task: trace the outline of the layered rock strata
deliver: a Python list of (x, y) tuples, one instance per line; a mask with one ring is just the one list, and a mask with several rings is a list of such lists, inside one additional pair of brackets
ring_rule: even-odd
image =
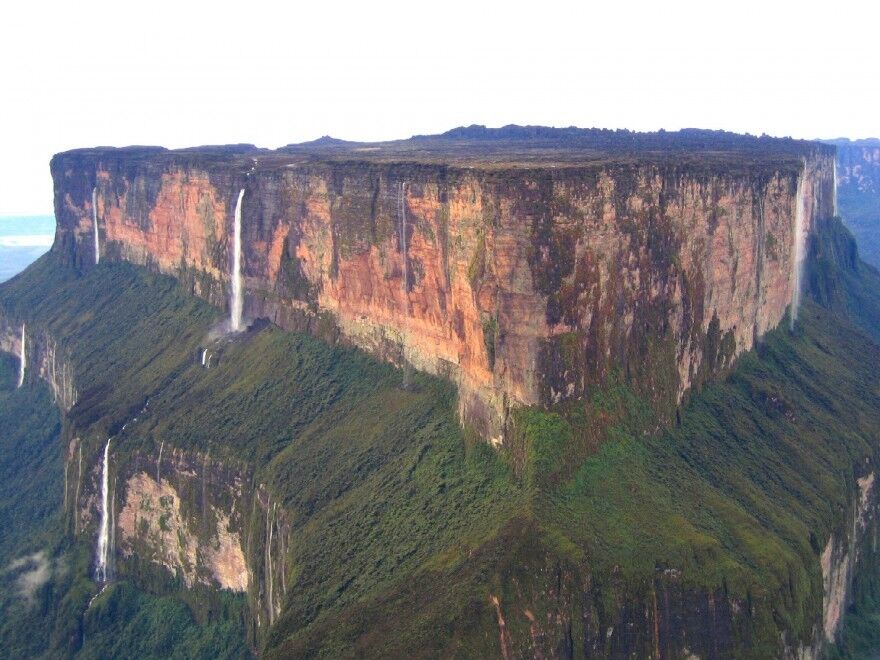
[(382, 145), (331, 151), (303, 148), (282, 152), (137, 149), (75, 151), (57, 155), (52, 161), (58, 226), (54, 249), (83, 269), (93, 267), (98, 244), (102, 260), (125, 260), (177, 276), (196, 293), (225, 308), (230, 300), (234, 203), (243, 188), (242, 231), (245, 316), (344, 340), (386, 360), (452, 378), (459, 386), (461, 419), (495, 442), (503, 438), (509, 407), (577, 399), (613, 374), (622, 374), (661, 410), (670, 411), (689, 388), (721, 370), (784, 317), (793, 296), (796, 222), (801, 213), (805, 233), (833, 212), (833, 148), (791, 141), (776, 151), (771, 140), (763, 153), (646, 154), (637, 158), (567, 152), (563, 160), (548, 152), (502, 162), (435, 154), (427, 157), (398, 150), (384, 158)]

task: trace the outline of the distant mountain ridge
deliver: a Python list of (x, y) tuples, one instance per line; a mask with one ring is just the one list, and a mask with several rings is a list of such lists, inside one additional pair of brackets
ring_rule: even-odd
[(824, 139), (819, 141), (829, 144), (833, 144), (839, 146), (880, 146), (880, 138), (869, 137), (871, 138), (866, 138), (854, 139), (846, 138)]
[(880, 269), (880, 139), (872, 138), (853, 140), (841, 138), (824, 142), (835, 146), (837, 150), (837, 174), (839, 211), (842, 218), (854, 235), (860, 247), (863, 260)]
[(776, 146), (783, 145), (800, 146), (818, 142), (787, 137), (758, 136), (711, 129), (687, 128), (674, 131), (663, 130), (644, 132), (621, 129), (613, 129), (569, 127), (551, 127), (535, 125), (509, 125), (498, 128), (492, 128), (476, 125), (456, 127), (438, 135), (418, 135), (411, 137), (412, 141), (453, 140), (505, 141), (551, 141), (592, 148), (614, 150), (641, 150), (666, 149), (685, 150), (766, 149), (772, 145)]

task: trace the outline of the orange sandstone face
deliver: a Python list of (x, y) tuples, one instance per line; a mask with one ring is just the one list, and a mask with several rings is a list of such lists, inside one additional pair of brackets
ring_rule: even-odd
[[(499, 433), (508, 404), (545, 403), (583, 395), (616, 368), (631, 374), (651, 396), (678, 398), (706, 368), (719, 369), (782, 319), (792, 295), (792, 247), (796, 176), (781, 169), (753, 177), (720, 173), (692, 175), (648, 165), (552, 170), (539, 168), (492, 172), (465, 169), (450, 173), (392, 165), (326, 165), (256, 172), (246, 185), (243, 225), (246, 313), (284, 320), (292, 308), (330, 311), (345, 339), (383, 358), (454, 378), (460, 387), (462, 412), (490, 436)], [(125, 168), (102, 168), (97, 175), (98, 216), (108, 249), (125, 259), (177, 275), (182, 269), (206, 275), (214, 282), (214, 303), (229, 280), (232, 182), (194, 167), (170, 166), (160, 174), (140, 173), (128, 179)], [(830, 208), (830, 158), (808, 160), (804, 189), (810, 226)], [(91, 238), (91, 200), (79, 204), (62, 188), (60, 202), (75, 221), (72, 230), (85, 251)], [(725, 355), (706, 355), (706, 336), (711, 330), (725, 347)], [(401, 216), (400, 183), (406, 182)]]
[(122, 247), (124, 255), (130, 255), (137, 261), (146, 261), (147, 257), (156, 262), (161, 270), (171, 272), (183, 265), (219, 277), (224, 274), (214, 256), (218, 245), (226, 239), (228, 210), (224, 197), (215, 190), (206, 174), (198, 172), (183, 172), (178, 170), (162, 175), (158, 194), (152, 207), (147, 209), (148, 221), (145, 226), (138, 219), (139, 209), (134, 208), (141, 200), (144, 192), (136, 188), (143, 181), (121, 181), (124, 192), (118, 196), (110, 194), (110, 175), (106, 172), (100, 173), (97, 197), (99, 220), (106, 234), (106, 241), (113, 241)]

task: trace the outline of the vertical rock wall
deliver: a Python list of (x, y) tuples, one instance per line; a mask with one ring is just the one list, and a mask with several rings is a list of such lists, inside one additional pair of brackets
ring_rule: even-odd
[(178, 276), (199, 295), (224, 308), (229, 302), (234, 199), (244, 187), (243, 221), (245, 316), (268, 318), (284, 327), (306, 329), (340, 338), (385, 359), (449, 377), (459, 384), (461, 418), (491, 439), (501, 440), (510, 405), (544, 404), (581, 397), (613, 372), (621, 372), (662, 411), (670, 411), (688, 388), (723, 369), (784, 317), (793, 294), (793, 247), (798, 181), (802, 180), (806, 231), (832, 213), (833, 155), (820, 149), (802, 155), (745, 163), (607, 162), (585, 165), (474, 168), (447, 165), (236, 156), (201, 158), (190, 152), (106, 151), (62, 154), (53, 159), (58, 225), (55, 248), (84, 269), (95, 263), (91, 195), (95, 187), (103, 260), (123, 259)]

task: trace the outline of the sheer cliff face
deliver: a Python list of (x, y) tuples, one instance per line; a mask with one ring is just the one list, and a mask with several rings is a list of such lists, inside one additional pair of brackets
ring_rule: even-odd
[[(74, 385), (73, 370), (69, 361), (52, 336), (41, 329), (25, 329), (25, 344), (27, 356), (26, 361), (25, 379), (39, 378), (46, 382), (52, 393), (53, 399), (62, 411), (67, 413), (77, 400), (77, 392)], [(22, 326), (0, 313), (0, 350), (14, 355), (21, 359), (22, 351), (21, 341), (22, 337)]]
[(58, 228), (55, 248), (85, 269), (94, 263), (93, 186), (102, 259), (123, 259), (176, 275), (218, 306), (227, 306), (231, 266), (233, 208), (240, 188), (245, 188), (242, 217), (245, 317), (267, 317), (281, 325), (332, 334), (396, 363), (451, 377), (459, 384), (461, 418), (491, 439), (502, 438), (510, 405), (548, 403), (580, 397), (614, 372), (624, 374), (663, 411), (676, 403), (689, 387), (719, 370), (783, 318), (793, 294), (794, 231), (798, 205), (803, 204), (804, 231), (832, 213), (832, 154), (821, 150), (733, 168), (717, 163), (680, 165), (645, 162), (503, 168), (322, 160), (262, 155), (201, 158), (188, 152), (107, 151), (62, 153), (53, 160)]
[[(111, 455), (109, 484), (110, 502), (110, 542), (112, 569), (148, 581), (149, 569), (162, 568), (190, 590), (198, 585), (246, 594), (256, 625), (263, 633), (278, 615), (287, 592), (286, 554), (290, 544), (291, 529), (286, 513), (262, 486), (254, 487), (253, 475), (241, 466), (213, 459), (209, 453), (186, 452), (163, 443), (153, 451)], [(76, 535), (95, 535), (101, 514), (101, 461), (79, 437), (72, 437), (67, 445), (65, 465), (65, 507), (73, 522), (72, 530)]]

